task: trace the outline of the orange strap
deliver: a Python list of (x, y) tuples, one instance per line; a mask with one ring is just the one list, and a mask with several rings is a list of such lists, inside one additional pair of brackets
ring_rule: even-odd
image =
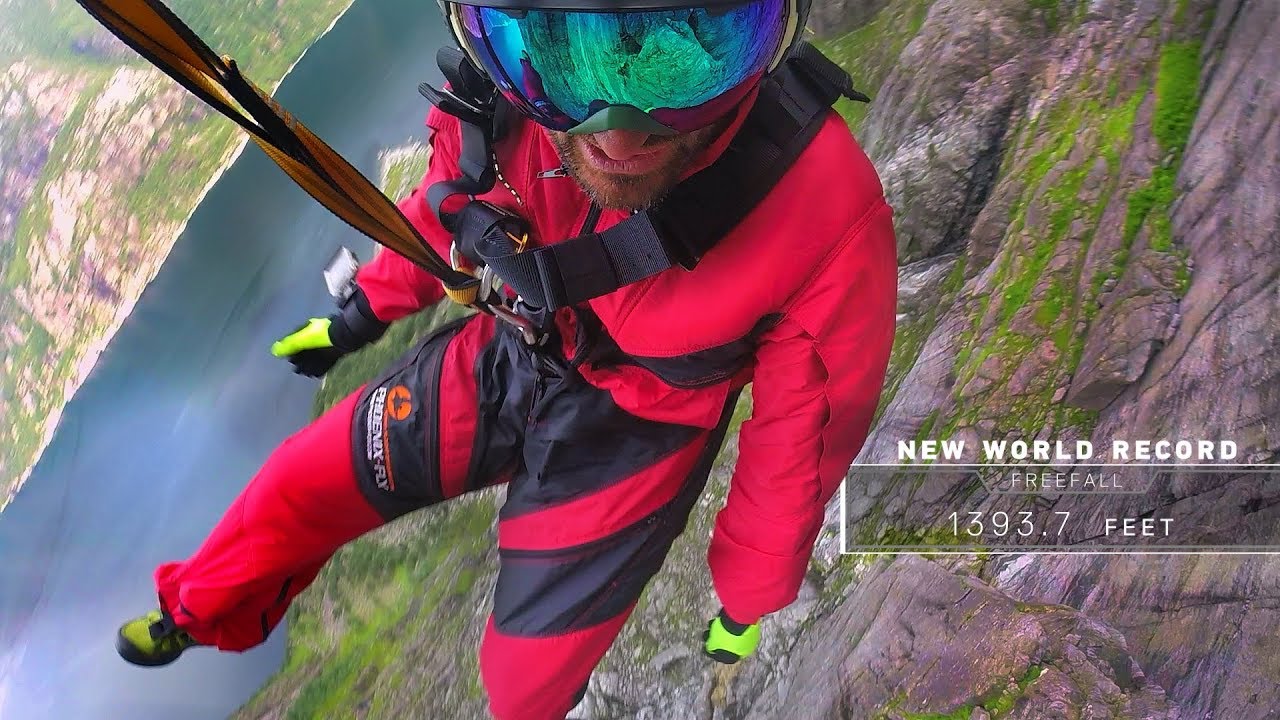
[(302, 188), (341, 219), (380, 244), (400, 254), (439, 278), (455, 300), (467, 297), (466, 289), (476, 287), (478, 279), (453, 269), (436, 254), (390, 199), (348, 162), (242, 74), (233, 59), (217, 55), (159, 0), (77, 0), (95, 19), (157, 67), (242, 128)]

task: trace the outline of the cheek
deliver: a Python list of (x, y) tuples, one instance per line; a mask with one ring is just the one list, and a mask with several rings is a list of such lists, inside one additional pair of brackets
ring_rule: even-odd
[(567, 159), (571, 157), (575, 154), (576, 138), (566, 133), (562, 133), (549, 130), (543, 128), (547, 138), (555, 148), (562, 159)]

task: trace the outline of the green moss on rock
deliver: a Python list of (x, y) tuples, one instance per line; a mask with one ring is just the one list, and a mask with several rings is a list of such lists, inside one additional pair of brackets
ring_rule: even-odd
[(1163, 151), (1181, 154), (1188, 140), (1199, 107), (1198, 94), (1200, 70), (1201, 43), (1196, 41), (1166, 44), (1161, 52), (1156, 88), (1156, 107), (1152, 128), (1153, 133)]
[(899, 713), (895, 716), (903, 720), (969, 720), (975, 707), (974, 705), (966, 705), (955, 710), (949, 713)]
[(1027, 690), (1043, 673), (1045, 669), (1042, 665), (1032, 664), (1019, 676), (1011, 679), (1007, 685), (976, 701), (945, 712), (905, 712), (899, 708), (907, 699), (902, 695), (895, 696), (874, 716), (874, 720), (969, 720), (975, 710), (982, 709), (994, 720), (1007, 716), (1016, 706), (1018, 701), (1025, 696)]
[(1061, 0), (1028, 0), (1027, 4), (1028, 8), (1038, 13), (1043, 15), (1046, 25), (1051, 30), (1056, 30), (1059, 26), (1061, 18)]
[[(1133, 242), (1145, 226), (1148, 231), (1148, 249), (1166, 254), (1175, 251), (1171, 217), (1172, 206), (1177, 196), (1176, 179), (1199, 107), (1198, 86), (1200, 71), (1201, 42), (1196, 41), (1168, 43), (1162, 48), (1156, 83), (1156, 100), (1152, 123), (1152, 132), (1164, 156), (1147, 182), (1129, 195), (1123, 234), (1123, 256), (1127, 259), (1132, 250)], [(1183, 262), (1174, 291), (1182, 295), (1190, 285), (1190, 272)]]
[(1123, 234), (1123, 246), (1126, 253), (1131, 250), (1133, 241), (1150, 217), (1152, 224), (1152, 236), (1150, 244), (1152, 250), (1167, 251), (1172, 245), (1171, 231), (1168, 218), (1168, 211), (1176, 195), (1175, 187), (1176, 169), (1168, 165), (1163, 165), (1156, 169), (1148, 182), (1130, 194)]

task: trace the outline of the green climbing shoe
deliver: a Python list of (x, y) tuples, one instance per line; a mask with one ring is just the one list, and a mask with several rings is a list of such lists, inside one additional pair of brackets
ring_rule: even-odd
[(129, 621), (120, 627), (116, 641), (116, 649), (122, 658), (132, 664), (151, 667), (166, 665), (174, 661), (188, 648), (199, 643), (186, 632), (177, 627), (170, 615), (157, 609), (142, 616)]

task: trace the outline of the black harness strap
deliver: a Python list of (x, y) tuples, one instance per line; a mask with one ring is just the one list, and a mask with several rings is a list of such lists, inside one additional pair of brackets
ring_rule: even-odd
[(453, 47), (443, 47), (437, 53), (437, 62), (448, 84), (445, 89), (437, 89), (425, 83), (419, 86), (419, 92), (442, 111), (459, 119), (462, 133), (460, 153), (457, 162), (463, 177), (433, 184), (428, 190), (428, 204), (447, 230), (454, 231), (453, 216), (442, 211), (443, 201), (454, 195), (476, 196), (488, 192), (496, 183), (496, 164), (493, 157), (493, 146), (500, 138), (504, 129), (500, 116), (505, 104), (495, 87), (472, 65), (462, 51)]
[[(472, 202), (458, 214), (460, 219), (453, 227), (458, 248), (471, 259), (488, 267), (530, 306), (550, 311), (595, 298), (678, 265), (690, 270), (764, 199), (818, 133), (832, 105), (841, 96), (866, 102), (868, 98), (852, 90), (849, 75), (807, 43), (763, 84), (753, 108), (725, 152), (712, 165), (682, 182), (656, 207), (636, 213), (606, 231), (587, 234), (525, 252), (497, 218), (505, 213), (484, 203)], [(451, 187), (440, 187), (439, 200), (459, 191)], [(436, 187), (428, 192), (438, 212)], [(466, 124), (464, 120), (463, 153), (467, 152)]]

